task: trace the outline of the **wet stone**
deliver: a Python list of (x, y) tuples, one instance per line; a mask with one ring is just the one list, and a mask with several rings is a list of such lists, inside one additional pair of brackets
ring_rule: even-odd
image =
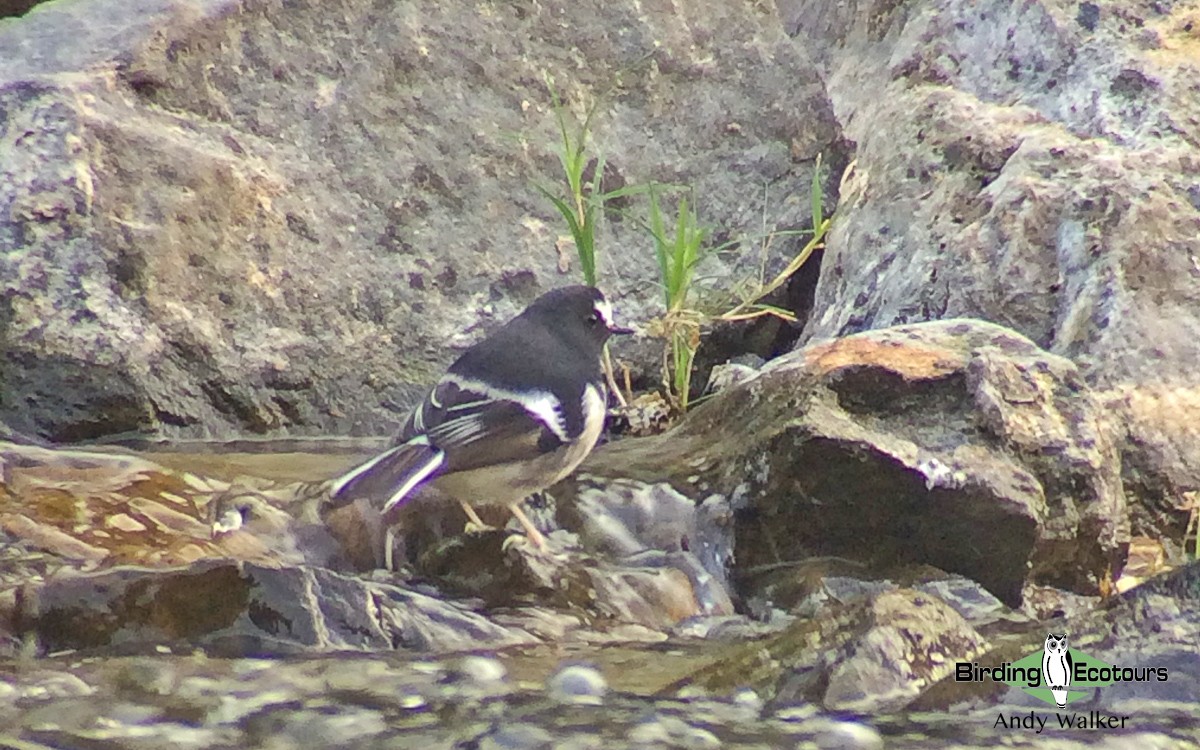
[(118, 676), (118, 688), (132, 694), (165, 695), (173, 691), (178, 681), (178, 676), (176, 670), (166, 663), (150, 659), (139, 659), (129, 664)]
[(633, 728), (629, 734), (630, 741), (637, 745), (648, 746), (662, 746), (676, 748), (694, 748), (698, 750), (721, 747), (721, 742), (711, 731), (692, 725), (675, 716), (655, 715)]
[(507, 679), (507, 669), (498, 659), (476, 655), (469, 655), (458, 660), (446, 672), (440, 682), (459, 696), (470, 697), (480, 697), (501, 694), (508, 690)]
[(884, 746), (883, 738), (877, 730), (867, 725), (858, 722), (838, 721), (830, 721), (827, 725), (817, 730), (816, 744), (823, 750), (881, 750)]
[(382, 733), (389, 727), (381, 712), (354, 707), (331, 706), (323, 710), (316, 711), (310, 710), (284, 713), (284, 719), (277, 724), (277, 732), (292, 737), (304, 747), (330, 747), (350, 745)]
[(478, 744), (479, 750), (542, 750), (553, 745), (554, 737), (545, 729), (535, 725), (520, 723), (515, 723), (500, 727), (481, 738)]
[(601, 704), (608, 689), (607, 681), (597, 669), (589, 665), (579, 664), (571, 664), (562, 667), (550, 677), (546, 684), (547, 693), (556, 700), (565, 703), (596, 705)]

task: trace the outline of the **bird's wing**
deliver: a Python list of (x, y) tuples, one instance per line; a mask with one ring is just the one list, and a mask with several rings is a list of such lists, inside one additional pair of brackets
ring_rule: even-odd
[(567, 429), (560, 401), (549, 392), (537, 391), (518, 393), (495, 388), (455, 375), (446, 375), (413, 413), (398, 440), (409, 440), (424, 435), (432, 446), (445, 453), (445, 471), (462, 471), (531, 459), (557, 449), (573, 437)]
[(566, 427), (558, 399), (547, 392), (516, 393), (493, 388), (455, 375), (446, 375), (411, 415), (392, 447), (349, 471), (332, 483), (330, 508), (342, 507), (361, 497), (378, 503), (384, 512), (402, 503), (417, 486), (441, 474), (527, 460), (557, 449), (572, 437)]
[(334, 481), (331, 490), (331, 508), (347, 505), (360, 498), (365, 498), (380, 504), (381, 510), (385, 512), (404, 501), (414, 488), (445, 470), (446, 456), (442, 451), (432, 446), (424, 437), (419, 436), (402, 444), (395, 446), (360, 464)]

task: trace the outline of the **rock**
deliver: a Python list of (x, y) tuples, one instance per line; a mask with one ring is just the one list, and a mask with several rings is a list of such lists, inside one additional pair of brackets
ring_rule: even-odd
[[(665, 435), (610, 443), (594, 452), (575, 475), (553, 489), (562, 518), (582, 517), (577, 526), (586, 543), (602, 546), (629, 544), (637, 507), (672, 508), (670, 524), (715, 577), (724, 579), (729, 560), (745, 571), (828, 554), (882, 566), (922, 563), (977, 581), (1010, 606), (1018, 604), (1027, 580), (1091, 595), (1105, 592), (1122, 565), (1130, 534), (1115, 436), (1117, 430), (1069, 361), (1048, 353), (1011, 331), (980, 321), (956, 320), (896, 327), (814, 345), (771, 363), (757, 378), (718, 394)], [(638, 544), (669, 548), (683, 543), (642, 531)], [(638, 498), (677, 498), (677, 502), (634, 500)]]
[[(275, 565), (308, 563), (340, 565), (341, 549), (316, 516), (313, 501), (322, 495), (309, 485), (283, 485), (246, 476), (237, 484), (170, 469), (142, 457), (98, 450), (60, 450), (10, 443), (0, 443), (0, 527), (10, 536), (41, 552), (41, 561), (32, 553), (0, 571), (0, 584), (9, 586), (46, 576), (64, 567), (79, 571), (119, 565), (176, 566), (203, 559), (224, 557)], [(214, 534), (213, 522), (225, 511), (236, 511), (237, 527)], [(276, 506), (290, 506), (288, 513)]]
[[(144, 648), (163, 639), (204, 641), (236, 650), (239, 643), (280, 642), (259, 648), (332, 648), (352, 636), (337, 629), (364, 622), (370, 643), (387, 647), (385, 635), (399, 629), (420, 648), (447, 641), (463, 622), (444, 621), (427, 637), (417, 615), (389, 615), (371, 586), (393, 584), (396, 578), (378, 569), (361, 517), (321, 517), (320, 508), (329, 495), (324, 483), (283, 483), (242, 475), (233, 483), (161, 465), (134, 455), (0, 443), (0, 571), (0, 649), (18, 652), (23, 629), (41, 633), (62, 646)], [(565, 618), (553, 633), (532, 613), (510, 619), (508, 625), (484, 623), (503, 632), (538, 633), (541, 637), (610, 638), (624, 627), (627, 638), (662, 640), (665, 632), (687, 618), (730, 616), (734, 608), (723, 585), (688, 551), (645, 550), (612, 558), (580, 552), (574, 536), (562, 530), (550, 534), (551, 551), (544, 553), (505, 532), (463, 535), (462, 524), (459, 508), (433, 502), (406, 507), (403, 521), (451, 528), (435, 535), (401, 534), (421, 554), (400, 576), (415, 579), (431, 603), (453, 595), (490, 608), (517, 611), (537, 603), (560, 609)], [(214, 622), (201, 617), (196, 631), (161, 633), (150, 625), (165, 616), (118, 598), (137, 586), (162, 587), (168, 604), (191, 585), (234, 609)], [(70, 595), (92, 600), (93, 609), (113, 608), (104, 623), (84, 632), (61, 622), (90, 616), (36, 616), (37, 624), (28, 625), (27, 597), (53, 597), (66, 580), (76, 581)], [(300, 632), (279, 634), (234, 624), (239, 610), (258, 588), (267, 590), (254, 611), (281, 610), (276, 619), (294, 621)], [(135, 565), (139, 573), (114, 574), (116, 583), (69, 574)], [(254, 563), (277, 572), (236, 573), (236, 561)], [(114, 590), (91, 597), (79, 593), (107, 587)], [(336, 618), (341, 626), (323, 623), (326, 617)], [(346, 574), (365, 572), (365, 581)], [(468, 623), (463, 642), (473, 637)], [(150, 568), (164, 569), (160, 578)]]
[[(748, 280), (760, 274), (758, 232), (806, 226), (814, 162), (837, 138), (822, 84), (772, 11), (749, 2), (688, 7), (562, 2), (465, 14), (434, 1), (402, 6), (347, 0), (332, 17), (324, 3), (279, 4), (265, 0), (100, 0), (46, 3), (0, 27), (0, 310), (4, 331), (2, 420), (16, 430), (62, 442), (125, 433), (215, 437), (246, 434), (389, 433), (399, 420), (385, 403), (410, 404), (457, 353), (546, 289), (581, 278), (573, 251), (554, 252), (565, 225), (536, 187), (563, 183), (548, 76), (574, 119), (596, 105), (590, 133), (610, 183), (683, 183), (703, 197), (704, 222), (749, 239), (754, 255), (713, 254), (702, 267), (709, 277)], [(600, 229), (599, 274), (626, 320), (644, 320), (661, 311), (652, 244), (638, 223), (617, 218)], [(767, 252), (768, 271), (778, 269), (802, 246), (803, 238), (780, 235)], [(637, 369), (658, 373), (658, 342), (635, 344)]]
[(1170, 675), (1167, 680), (1136, 683), (1117, 683), (1099, 689), (1082, 707), (1101, 706), (1119, 709), (1123, 704), (1134, 708), (1139, 701), (1200, 702), (1200, 663), (1194, 645), (1200, 638), (1200, 562), (1194, 561), (1184, 567), (1159, 576), (1117, 597), (1105, 608), (1083, 614), (1067, 622), (1072, 645), (1112, 664), (1143, 666), (1166, 666)]
[(866, 330), (934, 319), (977, 317), (1012, 328), (1056, 355), (1070, 358), (1113, 420), (1127, 431), (1117, 442), (1136, 533), (1178, 540), (1187, 522), (1183, 494), (1200, 486), (1200, 399), (1194, 364), (1200, 357), (1200, 181), (1200, 98), (1195, 89), (1195, 10), (1189, 6), (1150, 4), (1130, 8), (1098, 4), (958, 2), (863, 6), (801, 0), (779, 2), (789, 33), (810, 52), (823, 72), (843, 136), (855, 144), (856, 168), (845, 183), (821, 268), (813, 316), (800, 345)]
[(649, 716), (630, 730), (628, 737), (630, 741), (638, 746), (650, 747), (693, 748), (697, 750), (715, 750), (723, 745), (717, 736), (705, 728), (693, 725), (677, 716), (663, 715)]
[(781, 706), (801, 700), (813, 701), (831, 710), (869, 714), (900, 709), (953, 670), (955, 660), (969, 660), (983, 651), (986, 641), (955, 611), (935, 596), (906, 589), (896, 589), (872, 595), (860, 601), (831, 607), (812, 619), (800, 619), (781, 633), (731, 649), (728, 654), (680, 683), (722, 693), (746, 684)]
[(417, 573), (433, 578), (445, 592), (455, 596), (478, 598), (491, 608), (508, 608), (535, 602), (602, 620), (641, 625), (663, 631), (692, 616), (733, 614), (733, 606), (723, 589), (689, 553), (648, 551), (638, 555), (613, 559), (582, 554), (573, 546), (563, 546), (561, 531), (549, 537), (549, 551), (542, 552), (517, 537), (500, 532), (457, 537), (426, 552), (416, 567)]
[(468, 655), (459, 660), (447, 673), (445, 681), (458, 684), (462, 693), (485, 697), (505, 692), (507, 688), (507, 671), (502, 662), (492, 657), (476, 655)]
[[(596, 748), (639, 750), (649, 747), (717, 747), (741, 750), (772, 748), (916, 749), (945, 746), (986, 749), (996, 746), (995, 711), (986, 717), (959, 709), (910, 715), (881, 714), (853, 717), (802, 704), (767, 710), (740, 691), (732, 697), (684, 698), (609, 691), (600, 706), (554, 700), (533, 680), (528, 688), (514, 684), (483, 699), (447, 677), (448, 664), (443, 660), (342, 653), (338, 658), (220, 659), (165, 654), (155, 657), (155, 671), (169, 678), (175, 687), (168, 695), (135, 687), (148, 657), (44, 660), (41, 667), (16, 670), (6, 679), (20, 700), (0, 702), (0, 733), (13, 746), (125, 748), (303, 746), (317, 738), (329, 750), (371, 747)], [(1195, 729), (1177, 709), (1149, 708), (1137, 712), (1134, 734), (1059, 733), (1047, 744), (1066, 750), (1097, 746), (1116, 747), (1132, 738), (1145, 747), (1189, 747), (1195, 744)], [(77, 684), (78, 688), (56, 690), (55, 681)], [(670, 655), (659, 653), (645, 656), (661, 661)], [(1045, 733), (1025, 744), (1042, 744)]]
[[(1193, 644), (1200, 635), (1200, 563), (1193, 563), (1157, 577), (1109, 600), (1104, 607), (1076, 612), (1053, 623), (1054, 631), (1068, 634), (1070, 648), (1113, 665), (1132, 668), (1164, 667), (1168, 679), (1143, 681), (1118, 680), (1108, 686), (1099, 686), (1071, 701), (1070, 708), (1075, 711), (1101, 710), (1107, 713), (1136, 713), (1141, 716), (1200, 701), (1200, 663)], [(930, 689), (909, 707), (914, 710), (937, 710), (969, 700), (977, 706), (988, 707), (1028, 700), (1021, 691), (996, 682), (962, 683), (949, 677)], [(988, 669), (1041, 650), (1048, 628), (1047, 623), (1033, 623), (1005, 637), (973, 661)]]
[[(25, 661), (0, 681), (0, 735), (11, 744), (135, 748), (280, 745), (300, 746), (316, 735), (329, 748), (430, 746), (536, 746), (644, 748), (647, 740), (685, 746), (718, 746), (738, 750), (768, 747), (851, 747), (912, 749), (944, 746), (995, 748), (998, 695), (986, 700), (948, 677), (902, 712), (869, 711), (855, 717), (795, 699), (762, 701), (779, 679), (753, 692), (741, 685), (764, 675), (796, 674), (798, 669), (761, 668), (774, 657), (798, 668), (828, 652), (830, 666), (855, 657), (850, 648), (859, 638), (876, 657), (941, 653), (935, 649), (904, 649), (906, 634), (954, 632), (951, 613), (930, 596), (909, 590), (889, 593), (886, 598), (829, 611), (819, 620), (795, 622), (787, 639), (769, 639), (737, 648), (747, 657), (733, 690), (705, 697), (696, 686), (668, 693), (651, 686), (656, 678), (732, 656), (726, 644), (702, 657), (686, 642), (570, 650), (572, 661), (564, 664), (562, 643), (445, 658), (423, 653), (293, 655), (286, 659), (210, 658), (202, 653), (157, 652), (154, 656), (81, 658), (79, 654)], [(1196, 613), (1195, 566), (1147, 583), (1112, 602), (1112, 606), (1067, 624), (1073, 646), (1107, 658), (1113, 645), (1134, 650), (1136, 660), (1169, 658), (1170, 680), (1155, 684), (1159, 697), (1137, 698), (1104, 691), (1090, 705), (1134, 716), (1124, 734), (1058, 730), (1051, 716), (1046, 732), (1023, 743), (1076, 750), (1103, 742), (1115, 748), (1133, 738), (1146, 747), (1192, 747), (1200, 736), (1193, 720), (1200, 675), (1193, 674)], [(1022, 654), (1045, 637), (1043, 623), (1015, 635)], [(875, 661), (896, 668), (881, 675), (915, 675), (921, 660)], [(951, 693), (950, 708), (922, 702), (943, 686)], [(552, 682), (576, 682), (561, 694)], [(574, 660), (594, 656), (598, 669)], [(882, 642), (902, 645), (896, 650), (874, 648)], [(1031, 703), (1024, 694), (1020, 710), (1028, 715)]]
[(160, 645), (204, 648), (210, 652), (230, 655), (295, 653), (307, 651), (411, 649), (421, 651), (448, 651), (488, 646), (495, 647), (534, 642), (530, 635), (493, 624), (483, 616), (400, 586), (373, 582), (319, 568), (269, 568), (249, 563), (208, 559), (185, 568), (159, 570), (120, 568), (97, 574), (62, 577), (26, 588), (17, 620), (48, 652), (70, 649), (147, 652)]
[[(929, 685), (953, 671), (955, 661), (968, 660), (982, 651), (985, 642), (957, 613), (935, 597), (918, 593), (899, 591), (881, 594), (872, 601), (870, 628), (846, 647), (829, 669), (821, 702), (827, 708), (865, 713), (902, 707)], [(789, 687), (786, 681), (780, 685), (780, 692), (786, 692)]]
[(552, 748), (554, 743), (553, 735), (545, 729), (534, 725), (519, 723), (514, 723), (497, 727), (479, 740), (476, 746), (481, 750), (539, 750)]
[(840, 558), (814, 558), (790, 564), (784, 564), (739, 576), (738, 587), (747, 608), (760, 619), (771, 620), (819, 617), (827, 608), (869, 599), (885, 592), (905, 588), (932, 595), (953, 608), (973, 627), (987, 635), (990, 630), (1007, 629), (1028, 625), (1030, 618), (1012, 610), (976, 582), (961, 576), (949, 575), (928, 566), (900, 568), (883, 572)]
[(588, 664), (565, 664), (547, 679), (546, 689), (549, 696), (557, 701), (580, 705), (601, 705), (609, 688), (607, 682), (599, 670)]

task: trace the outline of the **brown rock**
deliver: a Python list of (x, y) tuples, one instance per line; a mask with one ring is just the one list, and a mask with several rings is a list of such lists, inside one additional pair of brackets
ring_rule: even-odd
[[(808, 348), (771, 363), (757, 378), (717, 395), (663, 436), (621, 441), (598, 449), (575, 476), (554, 489), (565, 518), (597, 546), (624, 544), (634, 525), (618, 525), (635, 495), (691, 498), (693, 514), (670, 523), (695, 535), (669, 544), (686, 544), (721, 578), (729, 560), (746, 571), (824, 554), (845, 557), (879, 567), (923, 563), (976, 580), (1012, 606), (1027, 580), (1095, 595), (1120, 570), (1130, 536), (1113, 425), (1069, 361), (1047, 353), (1011, 331), (979, 321), (953, 320), (873, 331)], [(643, 530), (642, 540), (658, 538)]]
[[(44, 553), (49, 566), (44, 572), (62, 566), (78, 570), (125, 565), (156, 567), (175, 566), (207, 558), (230, 558), (277, 566), (303, 562), (336, 563), (340, 550), (305, 501), (321, 496), (306, 485), (279, 486), (263, 479), (257, 487), (201, 478), (188, 472), (171, 470), (144, 458), (114, 452), (54, 449), (0, 442), (0, 527), (11, 537)], [(238, 524), (222, 533), (213, 533), (219, 505), (236, 511)], [(0, 585), (24, 581), (20, 575), (2, 575)]]
[(639, 625), (656, 630), (666, 630), (690, 616), (733, 614), (733, 605), (720, 585), (714, 585), (699, 563), (687, 553), (653, 551), (618, 559), (582, 554), (571, 545), (563, 546), (571, 537), (558, 533), (550, 537), (548, 551), (540, 551), (518, 537), (500, 531), (456, 537), (424, 552), (415, 568), (421, 575), (432, 577), (448, 594), (478, 598), (492, 608), (516, 608), (534, 603), (576, 613), (590, 622)]

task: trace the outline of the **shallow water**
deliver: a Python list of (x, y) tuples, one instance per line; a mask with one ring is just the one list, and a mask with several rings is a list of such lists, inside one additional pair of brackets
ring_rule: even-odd
[[(481, 652), (498, 664), (504, 679), (494, 680), (486, 669), (464, 669), (463, 653), (347, 652), (278, 659), (220, 659), (147, 645), (135, 656), (71, 653), (36, 658), (19, 656), (0, 662), (0, 747), (86, 747), (106, 748), (310, 746), (335, 747), (722, 747), (745, 748), (800, 747), (1078, 747), (1084, 745), (1200, 748), (1200, 729), (1193, 704), (1144, 703), (1102, 708), (1102, 713), (1129, 715), (1125, 729), (1062, 729), (1055, 713), (1039, 705), (953, 707), (943, 710), (859, 716), (826, 713), (807, 703), (768, 705), (747, 690), (707, 698), (684, 686), (688, 676), (727, 655), (734, 643), (681, 637), (616, 623), (593, 623), (585, 635)], [(383, 446), (382, 440), (281, 440), (96, 447), (101, 453), (138, 456), (176, 472), (229, 483), (251, 476), (270, 484), (315, 483), (332, 478)], [(554, 683), (565, 664), (591, 664), (600, 680), (597, 695), (565, 695)], [(997, 726), (999, 717), (1033, 715), (1034, 728)]]

